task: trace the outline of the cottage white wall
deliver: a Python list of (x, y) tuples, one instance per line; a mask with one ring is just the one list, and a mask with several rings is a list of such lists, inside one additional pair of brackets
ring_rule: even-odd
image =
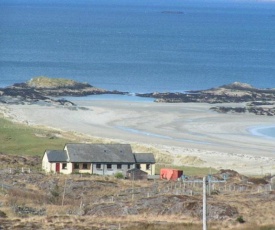
[(65, 169), (62, 168), (62, 167), (64, 163), (60, 163), (60, 173), (65, 174), (71, 174), (73, 170), (73, 164), (69, 162), (67, 163), (65, 164), (67, 164), (67, 168)]
[(117, 164), (112, 164), (112, 169), (107, 169), (107, 164), (101, 164), (101, 169), (97, 169), (96, 166), (96, 164), (92, 164), (91, 172), (94, 174), (103, 175), (113, 175), (118, 172), (120, 172), (124, 174), (122, 175), (126, 175), (126, 171), (134, 168), (134, 164), (130, 164), (130, 168), (128, 168), (128, 164), (122, 164), (120, 169), (117, 168)]
[(84, 169), (83, 166), (84, 163), (79, 163), (79, 169), (74, 168), (74, 162), (73, 165), (73, 174), (74, 172), (79, 173), (90, 173), (91, 175), (92, 171), (92, 167), (91, 163), (86, 163), (87, 165), (87, 169)]
[[(56, 172), (56, 164), (58, 163), (52, 163), (48, 161), (48, 158), (46, 154), (45, 154), (42, 160), (42, 169), (46, 172), (50, 173), (51, 172)], [(62, 167), (61, 164), (63, 163), (59, 163), (60, 165), (60, 167)]]
[(50, 163), (49, 161), (50, 167), (50, 172), (56, 172), (56, 163)]
[(140, 164), (140, 169), (143, 171), (147, 172), (149, 176), (150, 175), (155, 175), (155, 164), (150, 164), (150, 169), (148, 170), (146, 169), (146, 165), (148, 164)]
[(44, 154), (42, 161), (42, 169), (47, 172), (51, 172), (51, 164), (48, 160), (47, 154)]

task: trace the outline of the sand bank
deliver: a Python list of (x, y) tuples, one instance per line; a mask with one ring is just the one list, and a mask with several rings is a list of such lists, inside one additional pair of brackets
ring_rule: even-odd
[[(73, 110), (61, 107), (34, 105), (10, 105), (0, 106), (7, 116), (17, 121), (26, 123), (30, 125), (42, 125), (66, 131), (71, 131), (93, 137), (105, 138), (119, 142), (126, 143), (136, 143), (154, 147), (170, 155), (175, 156), (175, 163), (180, 163), (177, 160), (179, 156), (189, 156), (201, 159), (199, 166), (233, 169), (243, 173), (255, 174), (268, 173), (275, 173), (275, 139), (269, 139), (254, 135), (249, 132), (249, 127), (264, 126), (273, 126), (275, 121), (273, 117), (263, 116), (259, 116), (248, 114), (219, 114), (210, 110), (211, 105), (194, 103), (164, 104), (148, 102), (113, 101), (79, 101), (75, 101), (78, 105), (78, 110)], [(187, 164), (196, 164), (196, 162), (186, 161)]]

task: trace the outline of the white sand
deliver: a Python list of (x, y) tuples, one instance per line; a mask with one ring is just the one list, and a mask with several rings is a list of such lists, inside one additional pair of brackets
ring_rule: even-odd
[[(27, 123), (30, 125), (42, 125), (66, 131), (71, 131), (89, 136), (105, 138), (111, 139), (123, 143), (139, 143), (148, 146), (152, 146), (171, 155), (194, 156), (198, 157), (205, 162), (201, 166), (229, 169), (233, 169), (248, 174), (275, 173), (275, 139), (270, 139), (254, 136), (248, 131), (248, 128), (258, 126), (274, 126), (275, 122), (274, 117), (262, 116), (258, 116), (250, 114), (219, 114), (208, 109), (214, 105), (188, 103), (168, 104), (145, 102), (107, 101), (74, 101), (80, 106), (89, 108), (89, 110), (78, 109), (77, 111), (62, 107), (30, 105), (0, 105), (0, 109), (9, 117), (17, 121)], [(176, 158), (175, 156), (175, 163), (179, 163)]]

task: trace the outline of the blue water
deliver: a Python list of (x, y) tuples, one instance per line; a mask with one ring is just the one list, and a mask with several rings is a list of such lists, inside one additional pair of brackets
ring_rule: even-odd
[(101, 95), (93, 95), (77, 97), (60, 97), (60, 99), (65, 99), (71, 101), (93, 101), (91, 100), (100, 101), (104, 101), (108, 100), (117, 101), (138, 102), (154, 102), (155, 98), (139, 97), (135, 95), (127, 95), (109, 94), (103, 94)]
[(250, 132), (254, 135), (260, 136), (261, 137), (270, 139), (270, 138), (275, 140), (275, 126), (268, 126), (266, 127), (254, 127), (250, 129)]
[[(179, 91), (209, 88), (238, 81), (248, 83), (260, 88), (275, 87), (275, 3), (269, 2), (219, 0), (221, 1), (195, 0), (141, 0), (137, 1), (123, 0), (66, 0), (32, 0), (0, 0), (0, 86), (6, 86), (18, 82), (24, 82), (35, 76), (62, 77), (89, 83), (95, 86), (112, 90), (119, 90), (132, 92)], [(163, 14), (162, 11), (182, 11), (184, 14)]]

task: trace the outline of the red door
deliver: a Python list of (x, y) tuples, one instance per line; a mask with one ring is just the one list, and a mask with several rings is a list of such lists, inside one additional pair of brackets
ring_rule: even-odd
[(56, 163), (56, 172), (60, 172), (60, 163)]

